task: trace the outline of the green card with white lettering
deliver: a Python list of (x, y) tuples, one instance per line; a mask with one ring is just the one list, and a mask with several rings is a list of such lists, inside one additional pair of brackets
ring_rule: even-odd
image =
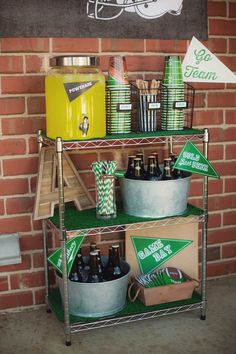
[[(70, 273), (74, 260), (79, 249), (86, 235), (79, 235), (81, 236), (77, 236), (66, 242), (67, 262), (67, 270), (68, 274)], [(61, 248), (59, 248), (48, 257), (48, 261), (61, 273), (62, 273), (62, 255)]]
[(190, 141), (188, 141), (184, 146), (178, 157), (178, 158), (174, 165), (174, 168), (177, 169), (193, 173), (195, 173), (215, 178), (220, 178), (220, 177), (216, 171), (210, 163), (197, 147)]
[(131, 236), (132, 241), (138, 263), (139, 264), (140, 272), (144, 274), (151, 272), (167, 261), (193, 242), (192, 240), (171, 239), (167, 238), (162, 238), (144, 237), (146, 236), (141, 237)]

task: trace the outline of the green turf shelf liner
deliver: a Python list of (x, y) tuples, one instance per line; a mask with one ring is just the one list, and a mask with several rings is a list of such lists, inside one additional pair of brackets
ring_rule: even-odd
[[(148, 221), (152, 221), (165, 219), (171, 217), (161, 218), (143, 218), (130, 215), (123, 212), (121, 207), (117, 207), (117, 217), (112, 219), (96, 219), (96, 209), (90, 209), (82, 211), (78, 211), (75, 207), (65, 207), (65, 226), (67, 230), (77, 230), (94, 228), (101, 227), (105, 227), (115, 225), (122, 225), (143, 222)], [(190, 204), (189, 203), (186, 210), (183, 214), (172, 217), (187, 217), (192, 215), (199, 216), (203, 214), (202, 209), (196, 207)], [(54, 215), (50, 219), (56, 227), (60, 228), (59, 210), (55, 208)]]
[[(126, 305), (123, 310), (119, 312), (115, 315), (105, 318), (110, 318), (127, 316), (155, 311), (163, 310), (168, 309), (175, 307), (186, 306), (193, 304), (200, 303), (201, 301), (201, 296), (198, 292), (193, 292), (192, 298), (184, 300), (161, 304), (149, 306), (145, 306), (141, 301), (137, 300), (132, 304), (127, 297)], [(64, 312), (61, 299), (60, 293), (58, 288), (55, 288), (50, 291), (49, 296), (49, 302), (52, 310), (60, 321), (64, 321)], [(92, 322), (98, 320), (102, 318), (88, 318), (74, 315), (70, 315), (70, 319), (71, 323), (84, 322)]]

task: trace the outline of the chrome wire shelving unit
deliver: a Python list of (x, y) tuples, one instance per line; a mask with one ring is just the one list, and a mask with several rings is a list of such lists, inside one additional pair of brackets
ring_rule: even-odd
[[(202, 210), (200, 212), (191, 214), (187, 217), (177, 216), (145, 221), (144, 219), (134, 223), (119, 224), (81, 228), (79, 226), (75, 229), (66, 228), (64, 192), (63, 165), (63, 151), (91, 149), (98, 149), (137, 146), (144, 146), (152, 144), (164, 143), (168, 143), (171, 152), (173, 143), (179, 143), (183, 144), (188, 141), (192, 141), (197, 143), (202, 142), (204, 155), (207, 159), (208, 153), (208, 130), (187, 129), (189, 130), (180, 132), (159, 132), (148, 134), (131, 134), (128, 136), (109, 136), (103, 139), (98, 139), (75, 141), (64, 141), (59, 137), (54, 140), (45, 136), (42, 131), (38, 131), (38, 136), (39, 150), (43, 146), (54, 146), (56, 151), (58, 171), (58, 185), (59, 221), (57, 225), (50, 219), (43, 219), (44, 258), (46, 293), (46, 304), (64, 323), (65, 341), (66, 345), (71, 345), (71, 334), (75, 332), (110, 326), (147, 319), (188, 311), (199, 309), (201, 313), (200, 318), (205, 320), (206, 316), (206, 260), (207, 238), (208, 204), (208, 176), (203, 176)], [(201, 281), (200, 292), (195, 299), (183, 304), (175, 303), (166, 304), (151, 310), (144, 310), (139, 313), (133, 313), (102, 318), (95, 320), (88, 321), (72, 319), (69, 313), (69, 302), (67, 278), (66, 253), (66, 240), (86, 231), (87, 235), (105, 234), (123, 231), (144, 229), (189, 223), (193, 223), (198, 222), (202, 224), (201, 257)], [(54, 300), (54, 288), (51, 292), (49, 281), (48, 252), (48, 229), (56, 232), (59, 236), (62, 254), (63, 291), (64, 297), (63, 305), (60, 303), (60, 313), (58, 316)]]

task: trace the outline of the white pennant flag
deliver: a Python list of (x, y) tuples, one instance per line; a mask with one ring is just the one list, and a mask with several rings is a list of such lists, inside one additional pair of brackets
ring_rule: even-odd
[(194, 37), (193, 37), (182, 64), (183, 78), (184, 82), (195, 82), (228, 83), (236, 83), (236, 75), (229, 69), (212, 53), (199, 41)]

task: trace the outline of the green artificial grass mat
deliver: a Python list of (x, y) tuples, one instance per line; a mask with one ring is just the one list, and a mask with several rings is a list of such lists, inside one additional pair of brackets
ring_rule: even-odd
[[(150, 137), (166, 136), (183, 135), (193, 135), (204, 134), (204, 130), (184, 128), (183, 130), (178, 130), (180, 131), (174, 130), (165, 131), (145, 132), (134, 132), (127, 134), (120, 134), (106, 135), (105, 137), (99, 138), (89, 139), (86, 141), (107, 140), (124, 139)], [(68, 140), (64, 139), (65, 142), (76, 141), (74, 140)], [(52, 139), (50, 140), (54, 140), (56, 139)]]
[[(187, 217), (191, 215), (201, 216), (203, 213), (202, 209), (196, 207), (190, 204), (189, 203), (186, 210), (183, 214), (162, 218), (143, 218), (134, 216), (124, 213), (121, 207), (117, 207), (117, 217), (112, 219), (96, 219), (96, 209), (91, 209), (79, 211), (73, 206), (65, 208), (65, 213), (64, 217), (65, 221), (65, 228), (68, 230), (77, 230), (95, 228), (100, 227), (104, 227), (116, 225), (122, 225), (136, 223), (151, 221), (166, 219), (172, 217)], [(59, 211), (57, 207), (54, 212), (54, 216), (50, 218), (54, 225), (59, 228), (60, 225)]]
[[(92, 318), (70, 315), (70, 323), (85, 322), (92, 322), (96, 321), (100, 319), (108, 318), (121, 317), (132, 315), (145, 313), (153, 311), (165, 310), (166, 309), (199, 303), (202, 302), (201, 295), (196, 292), (193, 292), (192, 298), (189, 299), (162, 304), (149, 306), (145, 306), (141, 301), (137, 300), (132, 304), (127, 297), (126, 305), (123, 310), (119, 312), (114, 315), (101, 318)], [(60, 321), (64, 321), (64, 312), (61, 300), (60, 292), (58, 288), (55, 288), (50, 291), (49, 296), (49, 301), (51, 308), (57, 317)]]

